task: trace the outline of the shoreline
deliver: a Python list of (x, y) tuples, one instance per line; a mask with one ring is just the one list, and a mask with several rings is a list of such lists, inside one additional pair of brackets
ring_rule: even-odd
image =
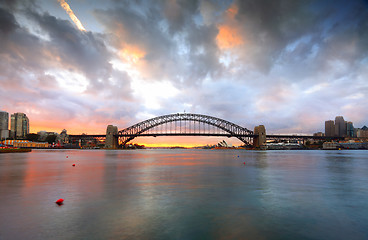
[(33, 149), (17, 148), (0, 148), (0, 153), (12, 153), (27, 152), (31, 152), (32, 150)]

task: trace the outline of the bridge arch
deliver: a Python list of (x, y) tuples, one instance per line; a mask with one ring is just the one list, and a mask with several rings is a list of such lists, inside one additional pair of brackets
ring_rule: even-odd
[[(138, 123), (129, 127), (118, 132), (118, 136), (122, 145), (124, 145), (130, 141), (148, 131), (148, 130), (161, 125), (172, 122), (186, 121), (190, 121), (203, 123), (214, 126), (228, 133), (230, 137), (236, 137), (245, 144), (249, 144), (248, 139), (253, 135), (253, 131), (247, 129), (238, 125), (222, 119), (210, 116), (198, 114), (184, 113), (173, 114), (165, 115), (149, 119)], [(181, 135), (185, 135), (184, 133)], [(167, 135), (170, 136), (170, 134)]]

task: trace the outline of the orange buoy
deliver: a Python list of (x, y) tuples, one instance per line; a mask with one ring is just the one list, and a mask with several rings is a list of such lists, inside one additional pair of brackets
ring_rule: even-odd
[(55, 203), (59, 205), (62, 205), (64, 200), (65, 199), (60, 198), (62, 199), (58, 199)]
[(73, 167), (75, 167), (75, 164), (72, 164)]

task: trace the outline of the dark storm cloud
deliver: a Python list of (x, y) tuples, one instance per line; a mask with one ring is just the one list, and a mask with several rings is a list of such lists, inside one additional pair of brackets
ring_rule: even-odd
[[(277, 122), (288, 122), (296, 126), (300, 122), (302, 113), (298, 110), (303, 108), (313, 111), (312, 105), (316, 111), (326, 111), (321, 101), (331, 102), (321, 95), (321, 91), (332, 92), (334, 98), (339, 97), (337, 93), (351, 95), (357, 89), (347, 92), (336, 91), (335, 88), (342, 85), (334, 83), (342, 78), (348, 81), (357, 81), (364, 73), (361, 67), (364, 60), (367, 56), (367, 25), (368, 21), (366, 7), (361, 1), (291, 1), (287, 0), (261, 1), (233, 1), (235, 2), (200, 1), (196, 2), (166, 1), (153, 4), (149, 1), (127, 2), (112, 9), (97, 12), (97, 16), (109, 32), (118, 36), (114, 46), (119, 49), (121, 42), (139, 45), (146, 53), (143, 59), (147, 64), (141, 69), (141, 73), (148, 71), (147, 80), (170, 80), (183, 94), (178, 95), (173, 103), (161, 100), (162, 110), (155, 110), (156, 114), (166, 111), (182, 111), (182, 108), (190, 108), (194, 111), (209, 112), (219, 116), (228, 116), (238, 119), (237, 112), (242, 112), (250, 122), (264, 121), (274, 128), (286, 128)], [(241, 38), (235, 50), (230, 49), (232, 55), (238, 55), (227, 67), (219, 61), (227, 49), (219, 49), (217, 38), (221, 26), (226, 26)], [(230, 20), (224, 11), (233, 7), (234, 18)], [(344, 107), (344, 102), (339, 100), (339, 104), (331, 103), (336, 109)], [(222, 82), (227, 82), (227, 86), (214, 87)], [(274, 123), (271, 119), (278, 119)], [(121, 35), (117, 34), (122, 29)]]
[[(342, 54), (339, 50), (339, 44), (346, 44), (350, 41), (358, 40), (357, 47), (363, 51), (356, 51), (362, 54), (359, 58), (367, 56), (367, 33), (366, 29), (368, 20), (367, 9), (362, 1), (291, 1), (287, 0), (265, 1), (246, 1), (236, 1), (239, 7), (239, 11), (235, 18), (240, 22), (243, 22), (243, 28), (245, 36), (251, 39), (253, 43), (259, 50), (253, 56), (255, 63), (262, 71), (267, 72), (272, 68), (289, 44), (292, 44), (305, 37), (311, 37), (310, 41), (306, 42), (302, 42), (302, 46), (296, 46), (296, 49), (290, 55), (291, 57), (295, 56), (300, 59), (289, 59), (291, 63), (296, 60), (301, 62), (305, 56), (311, 53), (316, 47), (323, 52), (315, 56), (320, 63), (332, 54), (338, 55)], [(341, 59), (346, 56), (340, 55)]]
[(16, 21), (14, 16), (3, 8), (0, 8), (0, 31), (4, 34), (8, 34), (8, 33), (13, 31), (18, 27), (19, 27)]
[(163, 14), (169, 24), (170, 34), (174, 34), (179, 31), (184, 31), (187, 29), (185, 29), (188, 25), (192, 25), (193, 21), (192, 17), (196, 14), (198, 14), (199, 4), (199, 2), (195, 0), (180, 0), (178, 1), (168, 1), (164, 4), (163, 9)]
[(46, 13), (42, 14), (38, 14), (37, 12), (30, 12), (29, 14), (44, 31), (51, 40), (46, 43), (46, 47), (54, 57), (60, 57), (59, 62), (66, 65), (67, 68), (83, 72), (93, 85), (99, 85), (99, 80), (103, 80), (107, 79), (111, 71), (111, 65), (108, 61), (110, 57), (105, 45), (101, 39), (101, 37), (90, 32), (82, 32), (71, 25), (69, 21), (60, 20)]
[(216, 78), (220, 76), (223, 69), (223, 67), (219, 62), (219, 51), (215, 39), (219, 31), (213, 26), (203, 26), (197, 27), (192, 25), (188, 31), (188, 41), (190, 44), (190, 53), (189, 58), (190, 64), (187, 70), (189, 80), (190, 79), (201, 80), (208, 76), (216, 80)]
[(237, 1), (239, 9), (236, 19), (240, 22), (244, 22), (243, 27), (244, 35), (249, 38), (257, 51), (249, 53), (253, 56), (254, 64), (262, 71), (267, 73), (272, 68), (274, 63), (287, 45), (304, 36), (305, 33), (311, 31), (315, 28), (318, 21), (314, 13), (307, 7), (310, 1), (287, 1), (283, 0), (269, 1), (264, 1)]
[[(167, 79), (177, 84), (183, 83), (188, 84), (194, 84), (203, 80), (207, 75), (211, 76), (220, 71), (221, 67), (218, 61), (218, 51), (215, 39), (218, 31), (215, 26), (205, 26), (196, 24), (194, 18), (199, 16), (199, 3), (196, 1), (168, 1), (158, 3), (146, 2), (144, 7), (133, 2), (126, 3), (123, 8), (118, 8), (101, 11), (96, 11), (96, 15), (111, 34), (115, 35), (114, 42), (115, 47), (119, 49), (124, 48), (124, 44), (133, 44), (137, 45), (143, 49), (145, 53), (143, 60), (146, 64), (143, 71), (149, 72), (149, 77), (155, 80), (162, 80)], [(134, 10), (138, 7), (142, 7), (141, 11)]]

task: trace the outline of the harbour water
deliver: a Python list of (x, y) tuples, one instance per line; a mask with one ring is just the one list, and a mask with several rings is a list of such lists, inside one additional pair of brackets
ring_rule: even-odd
[[(100, 150), (34, 150), (29, 153), (0, 154), (0, 240), (15, 239), (368, 239), (368, 151), (258, 151), (224, 150), (151, 150), (111, 151)], [(60, 198), (66, 199), (60, 207), (54, 202)]]

